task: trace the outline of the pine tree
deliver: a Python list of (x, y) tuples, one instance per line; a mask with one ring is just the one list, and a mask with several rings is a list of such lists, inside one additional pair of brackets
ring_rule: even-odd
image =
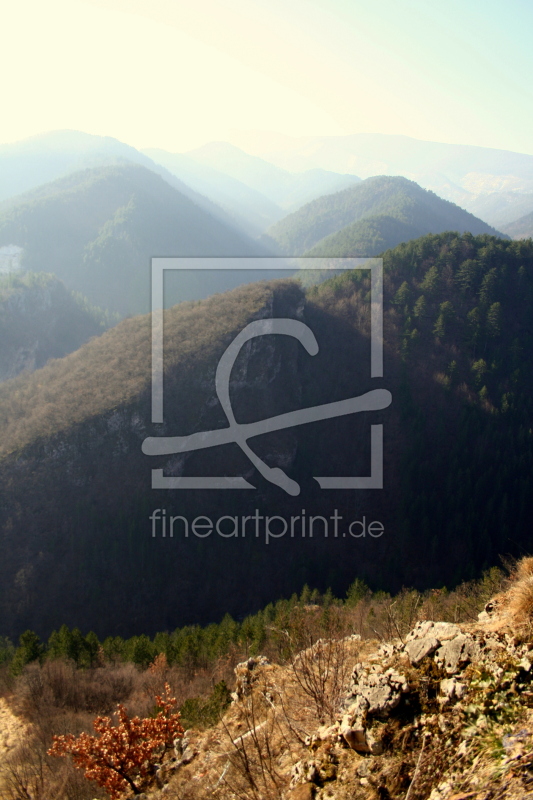
[(501, 302), (495, 302), (490, 307), (487, 313), (487, 332), (490, 338), (496, 338), (500, 336), (501, 330)]

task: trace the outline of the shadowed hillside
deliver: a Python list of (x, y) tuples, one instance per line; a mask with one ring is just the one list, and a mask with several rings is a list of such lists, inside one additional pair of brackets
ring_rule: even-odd
[[(144, 316), (127, 320), (67, 357), (0, 386), (1, 461), (0, 622), (8, 635), (29, 627), (44, 633), (63, 623), (95, 629), (98, 634), (147, 632), (220, 619), (226, 611), (240, 616), (308, 584), (342, 594), (356, 575), (376, 588), (446, 586), (475, 575), (505, 552), (519, 552), (529, 541), (533, 455), (530, 429), (533, 390), (531, 310), (533, 299), (533, 251), (531, 243), (447, 233), (415, 240), (385, 253), (385, 378), (369, 379), (369, 278), (361, 271), (347, 273), (306, 292), (292, 282), (252, 285), (166, 312), (165, 424), (150, 424), (150, 319)], [(392, 392), (393, 404), (384, 410), (355, 414), (264, 434), (249, 441), (253, 450), (269, 467), (283, 470), (300, 485), (300, 494), (292, 497), (261, 475), (236, 443), (175, 455), (145, 456), (140, 449), (145, 436), (182, 435), (227, 427), (227, 419), (214, 390), (215, 367), (228, 344), (248, 322), (265, 316), (303, 320), (316, 336), (320, 351), (313, 358), (290, 336), (265, 336), (243, 349), (235, 364), (230, 397), (237, 421), (245, 423), (352, 397), (383, 386)], [(318, 490), (315, 476), (370, 474), (370, 424), (384, 424), (384, 490)], [(165, 476), (242, 476), (255, 490), (236, 492), (151, 490), (151, 469), (162, 469)], [(317, 518), (312, 536), (266, 536), (263, 526), (232, 536), (233, 517), (273, 514), (302, 520), (302, 511)], [(202, 538), (192, 535), (188, 523), (200, 515), (216, 520), (226, 517), (221, 532)], [(346, 532), (348, 522), (380, 520), (386, 532), (380, 538), (356, 537)], [(155, 508), (179, 518), (172, 538), (149, 520)], [(337, 509), (343, 521), (336, 536), (328, 522)]]
[(59, 358), (77, 349), (89, 338), (100, 334), (115, 320), (109, 315), (92, 306), (81, 296), (71, 292), (56, 278), (45, 273), (18, 273), (0, 276), (0, 381), (14, 377), (21, 372), (29, 372), (44, 366), (50, 358)]

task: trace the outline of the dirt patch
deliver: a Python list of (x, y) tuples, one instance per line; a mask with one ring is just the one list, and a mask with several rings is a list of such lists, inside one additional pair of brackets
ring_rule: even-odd
[(2, 761), (7, 753), (22, 742), (25, 736), (27, 729), (27, 724), (13, 713), (4, 698), (0, 698), (0, 758)]
[(16, 747), (22, 744), (27, 735), (28, 725), (13, 713), (8, 704), (4, 698), (0, 698), (0, 787), (2, 784), (2, 770), (8, 756)]

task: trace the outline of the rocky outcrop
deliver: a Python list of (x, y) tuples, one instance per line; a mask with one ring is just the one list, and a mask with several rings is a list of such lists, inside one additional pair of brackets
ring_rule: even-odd
[(379, 755), (384, 752), (383, 732), (387, 727), (386, 722), (398, 716), (423, 730), (427, 721), (434, 722), (434, 715), (422, 712), (434, 711), (440, 725), (443, 712), (454, 707), (456, 712), (463, 713), (462, 701), (472, 692), (472, 682), (476, 686), (476, 675), (484, 674), (487, 687), (496, 691), (520, 679), (527, 686), (533, 676), (531, 658), (533, 654), (529, 643), (519, 643), (509, 634), (488, 633), (479, 628), (465, 628), (446, 622), (423, 621), (417, 624), (402, 643), (398, 640), (379, 649), (380, 663), (369, 662), (356, 665), (352, 674), (351, 691), (344, 701), (345, 708), (336, 725), (328, 729), (324, 738), (341, 739), (354, 750), (360, 753)]
[(261, 668), (269, 666), (269, 660), (262, 655), (257, 657), (251, 657), (244, 662), (239, 663), (235, 669), (235, 673), (236, 681), (235, 690), (232, 694), (233, 701), (239, 701), (251, 693), (253, 684), (256, 682), (261, 672)]
[(533, 643), (521, 641), (509, 631), (488, 630), (481, 624), (460, 625), (444, 622), (420, 621), (405, 638), (382, 644), (344, 640), (350, 659), (358, 653), (337, 718), (302, 737), (303, 730), (291, 713), (301, 684), (294, 671), (311, 664), (316, 643), (284, 668), (259, 655), (236, 665), (236, 684), (232, 703), (221, 725), (196, 740), (194, 760), (172, 759), (168, 790), (186, 798), (188, 787), (195, 785), (201, 795), (226, 800), (235, 796), (267, 796), (268, 787), (284, 800), (366, 800), (373, 798), (431, 800), (486, 800), (495, 796), (507, 800), (521, 800), (533, 769), (533, 699)]
[[(484, 610), (479, 623), (460, 624), (422, 620), (403, 638), (381, 643), (351, 636), (341, 639), (320, 639), (283, 665), (258, 655), (236, 665), (233, 700), (219, 724), (203, 732), (187, 732), (167, 761), (158, 766), (153, 788), (146, 795), (151, 800), (168, 797), (232, 800), (236, 797), (287, 800), (520, 800), (531, 795), (533, 768), (533, 639), (523, 635), (524, 594), (530, 589), (533, 559), (518, 567), (519, 576), (500, 597), (492, 614)], [(315, 707), (317, 691), (334, 691), (335, 702), (328, 709)], [(513, 628), (513, 613), (520, 611), (518, 630)], [(345, 670), (332, 656), (341, 656)]]
[(392, 668), (386, 669), (377, 664), (357, 664), (352, 675), (351, 693), (345, 701), (347, 708), (339, 722), (339, 734), (351, 748), (359, 752), (377, 754), (382, 752), (382, 744), (370, 722), (387, 717), (399, 704), (402, 696), (410, 689), (406, 677)]
[(426, 657), (434, 657), (435, 662), (449, 674), (454, 674), (480, 654), (480, 645), (473, 636), (464, 634), (459, 626), (450, 623), (425, 621), (420, 623), (408, 634), (404, 648), (412, 665), (417, 667)]

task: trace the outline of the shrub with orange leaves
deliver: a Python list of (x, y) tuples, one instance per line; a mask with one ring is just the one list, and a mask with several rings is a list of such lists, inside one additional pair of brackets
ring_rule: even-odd
[(177, 702), (171, 695), (170, 685), (165, 684), (165, 696), (156, 695), (157, 716), (150, 718), (129, 717), (126, 708), (120, 703), (117, 707), (118, 724), (113, 724), (110, 717), (97, 717), (92, 724), (98, 736), (83, 733), (76, 737), (72, 734), (54, 736), (53, 746), (48, 750), (49, 755), (60, 756), (72, 755), (75, 766), (85, 770), (85, 777), (96, 782), (109, 793), (112, 800), (118, 800), (128, 789), (138, 795), (154, 770), (154, 766), (173, 745), (175, 739), (184, 735), (179, 713), (171, 713)]

